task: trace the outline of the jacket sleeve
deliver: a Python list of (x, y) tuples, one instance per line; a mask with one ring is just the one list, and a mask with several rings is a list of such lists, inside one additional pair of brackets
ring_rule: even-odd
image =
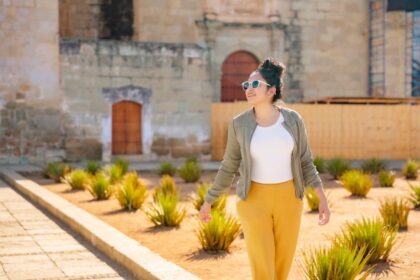
[(224, 190), (232, 184), (241, 161), (240, 145), (237, 140), (234, 125), (232, 120), (229, 124), (228, 129), (228, 133), (226, 146), (224, 156), (213, 183), (211, 187), (208, 189), (206, 194), (204, 198), (204, 201), (211, 204), (219, 197)]
[(323, 187), (323, 184), (316, 167), (313, 162), (314, 158), (308, 141), (307, 132), (303, 119), (300, 115), (298, 121), (299, 129), (300, 151), (301, 167), (304, 179), (305, 187), (311, 186), (315, 188), (319, 187)]

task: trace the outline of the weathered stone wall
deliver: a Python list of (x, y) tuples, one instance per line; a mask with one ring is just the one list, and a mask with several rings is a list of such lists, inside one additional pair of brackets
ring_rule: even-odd
[(63, 116), (60, 111), (61, 95), (59, 84), (58, 24), (58, 0), (26, 0), (18, 1), (2, 0), (0, 4), (0, 36), (1, 40), (0, 49), (0, 163), (14, 163), (25, 162), (30, 160), (41, 161), (47, 158), (54, 159), (64, 157), (63, 141), (64, 137), (61, 128)]
[[(84, 152), (102, 143), (102, 157), (107, 160), (110, 156), (111, 140), (111, 123), (112, 103), (120, 99), (116, 94), (133, 91), (144, 92), (151, 91), (150, 98), (129, 97), (136, 102), (144, 102), (145, 114), (142, 133), (144, 154), (143, 159), (154, 159), (158, 157), (182, 157), (194, 154), (195, 155), (210, 156), (210, 107), (212, 99), (209, 89), (210, 85), (206, 68), (208, 51), (194, 44), (173, 44), (91, 40), (62, 39), (60, 46), (60, 58), (61, 86), (64, 92), (63, 111), (71, 117), (64, 129), (67, 134), (67, 152), (69, 157), (76, 158), (82, 157)], [(80, 139), (90, 139), (90, 144)], [(113, 88), (115, 94), (110, 94)], [(123, 88), (129, 86), (128, 90)]]

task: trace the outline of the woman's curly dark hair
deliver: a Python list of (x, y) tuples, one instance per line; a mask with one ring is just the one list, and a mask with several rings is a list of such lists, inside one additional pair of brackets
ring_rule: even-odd
[(284, 85), (283, 78), (286, 68), (284, 64), (270, 57), (261, 62), (256, 70), (269, 84), (276, 87), (276, 93), (273, 97), (273, 103), (282, 98), (282, 94)]

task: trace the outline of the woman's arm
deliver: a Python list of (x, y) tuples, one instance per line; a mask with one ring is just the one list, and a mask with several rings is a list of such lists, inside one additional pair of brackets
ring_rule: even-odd
[(227, 187), (231, 186), (241, 161), (240, 145), (237, 140), (233, 120), (230, 121), (228, 128), (228, 133), (226, 146), (225, 150), (224, 157), (221, 163), (222, 164), (217, 173), (212, 186), (208, 189), (204, 199), (205, 202), (212, 204), (220, 195)]
[(302, 171), (305, 183), (305, 187), (312, 186), (318, 194), (319, 190), (317, 190), (318, 188), (322, 189), (323, 185), (322, 181), (316, 168), (313, 162), (314, 159), (308, 140), (306, 128), (302, 117), (299, 115), (298, 121), (299, 129), (300, 151), (301, 165)]

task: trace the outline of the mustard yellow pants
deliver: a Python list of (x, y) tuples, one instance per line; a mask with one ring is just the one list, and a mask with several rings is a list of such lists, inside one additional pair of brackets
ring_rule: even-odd
[(246, 200), (236, 199), (236, 205), (237, 213), (242, 226), (245, 241), (253, 278), (255, 280), (286, 280), (293, 262), (300, 228), (301, 218), (303, 207), (303, 201), (295, 196), (294, 181), (292, 178), (291, 180), (279, 183), (271, 184), (264, 184), (251, 181), (251, 184), (248, 196)]

